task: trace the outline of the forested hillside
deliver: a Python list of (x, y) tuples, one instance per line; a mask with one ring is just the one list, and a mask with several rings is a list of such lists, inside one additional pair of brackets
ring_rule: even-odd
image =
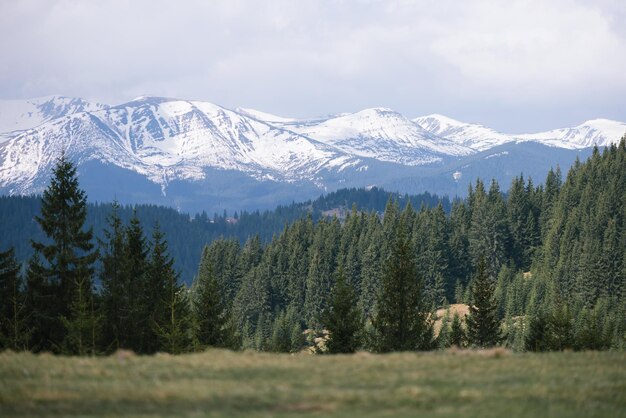
[[(278, 344), (276, 340), (291, 335), (280, 329), (303, 328), (319, 329), (325, 324), (324, 313), (332, 304), (334, 283), (340, 271), (354, 290), (364, 332), (364, 346), (376, 349), (382, 326), (376, 326), (381, 310), (380, 302), (390, 279), (386, 277), (401, 263), (397, 247), (404, 238), (420, 285), (418, 309), (428, 312), (452, 302), (478, 305), (478, 295), (485, 292), (483, 312), (492, 309), (499, 326), (492, 341), (523, 350), (623, 347), (626, 328), (626, 148), (623, 140), (619, 146), (595, 151), (588, 162), (576, 162), (563, 182), (560, 172), (551, 171), (541, 186), (521, 177), (514, 180), (506, 198), (494, 180), (487, 186), (479, 180), (470, 190), (468, 200), (455, 202), (448, 217), (442, 206), (415, 209), (412, 205), (401, 207), (398, 201), (389, 201), (382, 218), (375, 213), (353, 211), (342, 225), (337, 219), (323, 219), (316, 223), (310, 218), (298, 220), (265, 246), (253, 237), (242, 247), (230, 240), (218, 240), (205, 249), (199, 276), (213, 275), (218, 284), (221, 297), (246, 347), (270, 349)], [(454, 329), (454, 318), (446, 317), (440, 338), (433, 345), (446, 346), (456, 331), (455, 343), (472, 343), (471, 329)], [(396, 293), (387, 303), (399, 303), (404, 296)], [(484, 262), (484, 271), (476, 270), (480, 260)]]
[[(262, 242), (268, 242), (274, 234), (281, 232), (286, 225), (309, 214), (313, 220), (318, 220), (327, 211), (335, 209), (332, 213), (344, 213), (349, 211), (353, 204), (364, 210), (383, 211), (386, 203), (390, 197), (410, 200), (415, 207), (423, 205), (434, 206), (438, 204), (439, 198), (428, 193), (420, 195), (399, 195), (376, 188), (368, 189), (344, 189), (324, 195), (315, 200), (302, 203), (293, 203), (287, 206), (280, 206), (271, 211), (211, 214), (203, 213), (192, 215), (178, 212), (174, 209), (152, 205), (121, 206), (118, 210), (118, 214), (123, 223), (128, 223), (134, 212), (146, 228), (151, 228), (158, 222), (170, 245), (170, 251), (175, 261), (175, 268), (181, 272), (181, 279), (190, 285), (197, 270), (203, 246), (220, 237), (233, 238), (243, 244), (248, 237), (258, 235)], [(34, 253), (29, 240), (40, 241), (44, 239), (44, 233), (33, 218), (40, 212), (41, 198), (37, 196), (0, 196), (0, 251), (13, 247), (18, 261), (25, 262)], [(113, 206), (108, 203), (87, 203), (87, 212), (86, 225), (93, 228), (96, 237), (101, 239), (106, 226), (106, 220)], [(449, 200), (444, 197), (443, 202), (446, 211), (450, 208)]]
[[(618, 145), (595, 151), (587, 162), (576, 162), (563, 181), (560, 171), (550, 171), (542, 185), (520, 176), (513, 181), (506, 197), (496, 181), (474, 183), (466, 200), (454, 202), (448, 214), (446, 201), (431, 206), (433, 196), (412, 199), (373, 191), (348, 190), (321, 200), (281, 210), (298, 217), (265, 243), (257, 233), (240, 244), (238, 237), (216, 239), (204, 248), (192, 287), (182, 286), (169, 249), (174, 245), (162, 231), (133, 216), (122, 220), (120, 207), (108, 211), (98, 255), (87, 222), (87, 204), (71, 163), (61, 159), (34, 222), (44, 230), (48, 240), (32, 242), (35, 253), (23, 278), (11, 250), (0, 254), (2, 329), (2, 345), (15, 348), (82, 354), (109, 352), (121, 347), (144, 353), (163, 351), (178, 353), (213, 346), (289, 352), (309, 347), (312, 351), (349, 352), (362, 348), (378, 352), (436, 349), (452, 345), (478, 347), (502, 345), (518, 350), (624, 349), (626, 330), (626, 137)], [(347, 206), (355, 195), (362, 205), (379, 209), (383, 195), (387, 200), (384, 212), (358, 210), (356, 204), (344, 219), (317, 216), (326, 209)], [(244, 225), (241, 214), (238, 220), (216, 217), (213, 225)], [(280, 210), (270, 215), (252, 214), (250, 219), (279, 218)], [(186, 223), (211, 224), (207, 216), (201, 215)], [(460, 316), (458, 307), (464, 307), (469, 314)], [(435, 316), (436, 309), (444, 308), (442, 317)]]

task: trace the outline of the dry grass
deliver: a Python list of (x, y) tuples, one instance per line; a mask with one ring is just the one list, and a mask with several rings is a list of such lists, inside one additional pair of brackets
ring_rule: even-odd
[(81, 358), (6, 352), (0, 354), (0, 416), (4, 418), (21, 416), (148, 417), (233, 417), (246, 416), (277, 417), (296, 416), (377, 417), (381, 416), (478, 417), (615, 417), (626, 416), (626, 354), (619, 352), (517, 354), (501, 349), (478, 351), (452, 349), (444, 352), (377, 355), (368, 353), (339, 356), (284, 355), (210, 350), (204, 353), (176, 356), (162, 354), (146, 357), (123, 351), (103, 358)]
[(464, 321), (465, 315), (469, 314), (469, 305), (465, 304), (451, 304), (446, 308), (442, 308), (437, 310), (435, 316), (435, 321), (433, 325), (435, 336), (438, 336), (442, 326), (443, 319), (448, 311), (450, 322), (457, 312), (462, 321)]

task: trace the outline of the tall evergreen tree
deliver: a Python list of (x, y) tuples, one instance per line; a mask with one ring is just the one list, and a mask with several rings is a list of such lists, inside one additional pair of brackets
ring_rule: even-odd
[(574, 320), (573, 316), (567, 304), (559, 301), (553, 303), (550, 316), (548, 320), (547, 328), (548, 334), (548, 342), (551, 350), (562, 351), (566, 349), (572, 349), (575, 343), (574, 326), (573, 322)]
[(385, 262), (377, 304), (377, 314), (373, 322), (375, 328), (377, 332), (377, 350), (381, 352), (416, 350), (430, 348), (432, 341), (432, 326), (428, 319), (428, 310), (424, 305), (424, 294), (423, 281), (419, 278), (413, 249), (406, 233), (407, 223), (403, 219), (393, 231), (394, 237), (390, 253)]
[(27, 348), (28, 338), (28, 334), (26, 323), (25, 295), (22, 286), (22, 278), (19, 271), (19, 265), (15, 259), (13, 247), (7, 251), (0, 253), (0, 349), (5, 348), (10, 348), (14, 350), (21, 350)]
[(467, 342), (467, 337), (465, 329), (463, 328), (462, 321), (458, 312), (455, 312), (451, 323), (449, 336), (448, 338), (448, 342), (450, 346), (455, 346), (460, 348), (465, 346)]
[(487, 266), (483, 257), (478, 262), (477, 270), (472, 283), (470, 311), (466, 319), (468, 334), (468, 340), (471, 345), (484, 348), (494, 346), (500, 341), (500, 326), (497, 314), (497, 304), (494, 297), (495, 281), (487, 272)]
[(124, 227), (118, 213), (119, 203), (113, 202), (111, 214), (107, 217), (108, 229), (104, 231), (104, 240), (100, 241), (100, 249), (102, 270), (100, 275), (102, 304), (102, 345), (105, 351), (111, 351), (127, 346), (130, 335), (127, 330), (130, 311), (128, 289), (130, 278), (126, 269), (128, 265), (125, 261), (126, 241), (124, 233)]
[(62, 347), (64, 352), (81, 355), (96, 354), (98, 334), (99, 330), (99, 318), (95, 309), (94, 294), (91, 281), (88, 277), (78, 277), (74, 287), (74, 294), (71, 298), (69, 316), (61, 316), (61, 320), (66, 330), (67, 334)]
[(213, 346), (214, 347), (224, 347), (228, 345), (230, 339), (227, 313), (216, 277), (213, 271), (213, 267), (209, 259), (208, 248), (205, 247), (199, 269), (198, 275), (193, 287), (192, 305), (194, 320), (194, 331), (196, 343), (201, 347)]
[(45, 269), (38, 253), (35, 253), (29, 260), (26, 275), (26, 298), (25, 303), (27, 319), (27, 326), (30, 332), (28, 340), (28, 346), (30, 350), (37, 352), (46, 350), (50, 350), (54, 347), (58, 349), (57, 341), (61, 331), (61, 324), (57, 316), (57, 311), (56, 307), (58, 302), (54, 286), (49, 283), (47, 279)]
[(152, 245), (146, 283), (149, 287), (145, 304), (147, 308), (156, 339), (152, 342), (149, 338), (145, 341), (147, 353), (161, 350), (176, 354), (187, 351), (190, 347), (190, 315), (186, 289), (183, 285), (178, 283), (179, 274), (173, 269), (173, 259), (169, 256), (167, 242), (157, 222), (154, 228), (152, 238)]
[[(134, 212), (129, 224), (125, 229), (124, 271), (127, 276), (125, 280), (125, 291), (126, 295), (122, 308), (125, 326), (120, 336), (120, 346), (141, 353), (148, 353), (149, 343), (154, 341), (154, 334), (151, 322), (151, 314), (147, 300), (156, 300), (161, 295), (162, 289), (149, 289), (147, 283), (148, 260), (149, 248), (144, 232), (137, 214)], [(158, 296), (153, 295), (156, 290)]]
[[(86, 298), (92, 298), (93, 265), (98, 255), (94, 249), (92, 229), (84, 230), (87, 213), (86, 208), (86, 194), (79, 186), (75, 165), (62, 155), (54, 167), (50, 184), (43, 194), (41, 205), (41, 214), (35, 218), (49, 240), (47, 243), (32, 241), (33, 249), (42, 254), (46, 262), (42, 269), (48, 282), (52, 283), (56, 298), (55, 315), (59, 323), (63, 317), (71, 322), (77, 313), (72, 307), (77, 303), (76, 299), (84, 290)], [(51, 335), (53, 348), (58, 348), (64, 345), (68, 330), (61, 326), (57, 335)]]
[(537, 352), (549, 350), (548, 321), (547, 315), (540, 309), (536, 314), (529, 318), (530, 321), (528, 331), (524, 341), (524, 346), (527, 351), (535, 351)]
[(285, 311), (281, 311), (276, 317), (273, 323), (272, 328), (270, 347), (271, 351), (288, 353), (289, 352), (297, 352), (302, 348), (303, 342), (303, 338), (300, 321), (293, 306), (291, 306)]
[(360, 344), (361, 331), (362, 327), (361, 320), (361, 314), (356, 307), (356, 298), (352, 286), (346, 282), (342, 267), (338, 272), (338, 277), (332, 292), (332, 300), (330, 306), (323, 316), (323, 320), (325, 327), (330, 333), (330, 339), (327, 344), (329, 354), (348, 353), (352, 353), (356, 351)]

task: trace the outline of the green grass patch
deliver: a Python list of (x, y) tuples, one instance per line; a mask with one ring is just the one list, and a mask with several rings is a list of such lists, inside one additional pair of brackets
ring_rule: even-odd
[(286, 355), (210, 350), (204, 353), (175, 356), (161, 354), (154, 356), (114, 355), (109, 357), (85, 358), (5, 352), (0, 354), (0, 417), (18, 416), (147, 417), (236, 417), (243, 416), (276, 417), (300, 416), (369, 417), (402, 416), (507, 418), (526, 417), (626, 417), (626, 352), (599, 352), (528, 354), (513, 354), (500, 350), (481, 352), (460, 351), (377, 355), (363, 353), (347, 356)]

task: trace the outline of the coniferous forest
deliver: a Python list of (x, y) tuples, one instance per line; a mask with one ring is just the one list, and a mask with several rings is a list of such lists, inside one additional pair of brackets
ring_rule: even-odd
[[(367, 189), (343, 189), (329, 193), (311, 201), (278, 206), (273, 211), (231, 212), (214, 213), (210, 215), (205, 212), (193, 215), (179, 212), (172, 208), (145, 204), (132, 205), (121, 205), (116, 208), (116, 212), (122, 222), (127, 223), (135, 216), (145, 227), (152, 228), (158, 221), (170, 245), (170, 253), (174, 260), (174, 265), (184, 283), (190, 286), (197, 272), (199, 257), (205, 244), (221, 237), (236, 238), (242, 245), (249, 236), (258, 235), (263, 243), (269, 242), (275, 234), (280, 232), (285, 225), (308, 215), (315, 221), (331, 213), (336, 214), (341, 218), (348, 214), (353, 203), (363, 210), (383, 211), (389, 198), (411, 201), (415, 208), (423, 205), (434, 206), (441, 200), (445, 210), (449, 212), (451, 205), (447, 197), (439, 198), (428, 193), (416, 195), (402, 195), (377, 188)], [(41, 208), (41, 196), (0, 196), (0, 249), (14, 248), (16, 257), (19, 262), (27, 261), (34, 253), (30, 240), (43, 241), (46, 235), (34, 218), (39, 215)], [(85, 226), (93, 228), (95, 240), (103, 239), (112, 207), (110, 203), (88, 202)]]
[[(564, 178), (557, 168), (540, 185), (522, 176), (515, 179), (505, 195), (497, 182), (478, 181), (470, 188), (467, 199), (415, 207), (409, 199), (389, 199), (383, 211), (359, 211), (356, 205), (345, 218), (302, 215), (268, 240), (253, 234), (242, 245), (237, 238), (217, 238), (205, 246), (191, 287), (183, 284), (161, 224), (144, 225), (136, 215), (124, 221), (116, 204), (111, 207), (102, 233), (87, 227), (87, 203), (73, 164), (60, 158), (35, 220), (44, 238), (31, 237), (32, 256), (22, 268), (11, 247), (0, 252), (0, 348), (85, 355), (109, 353), (121, 348), (141, 353), (180, 353), (214, 347), (284, 352), (304, 350), (344, 353), (363, 349), (378, 352), (430, 350), (452, 346), (489, 347), (499, 345), (522, 351), (624, 349), (626, 333), (626, 138), (618, 145), (595, 151), (587, 162), (577, 161)], [(448, 310), (442, 319), (436, 316), (436, 310), (460, 304), (467, 306), (467, 316)]]

